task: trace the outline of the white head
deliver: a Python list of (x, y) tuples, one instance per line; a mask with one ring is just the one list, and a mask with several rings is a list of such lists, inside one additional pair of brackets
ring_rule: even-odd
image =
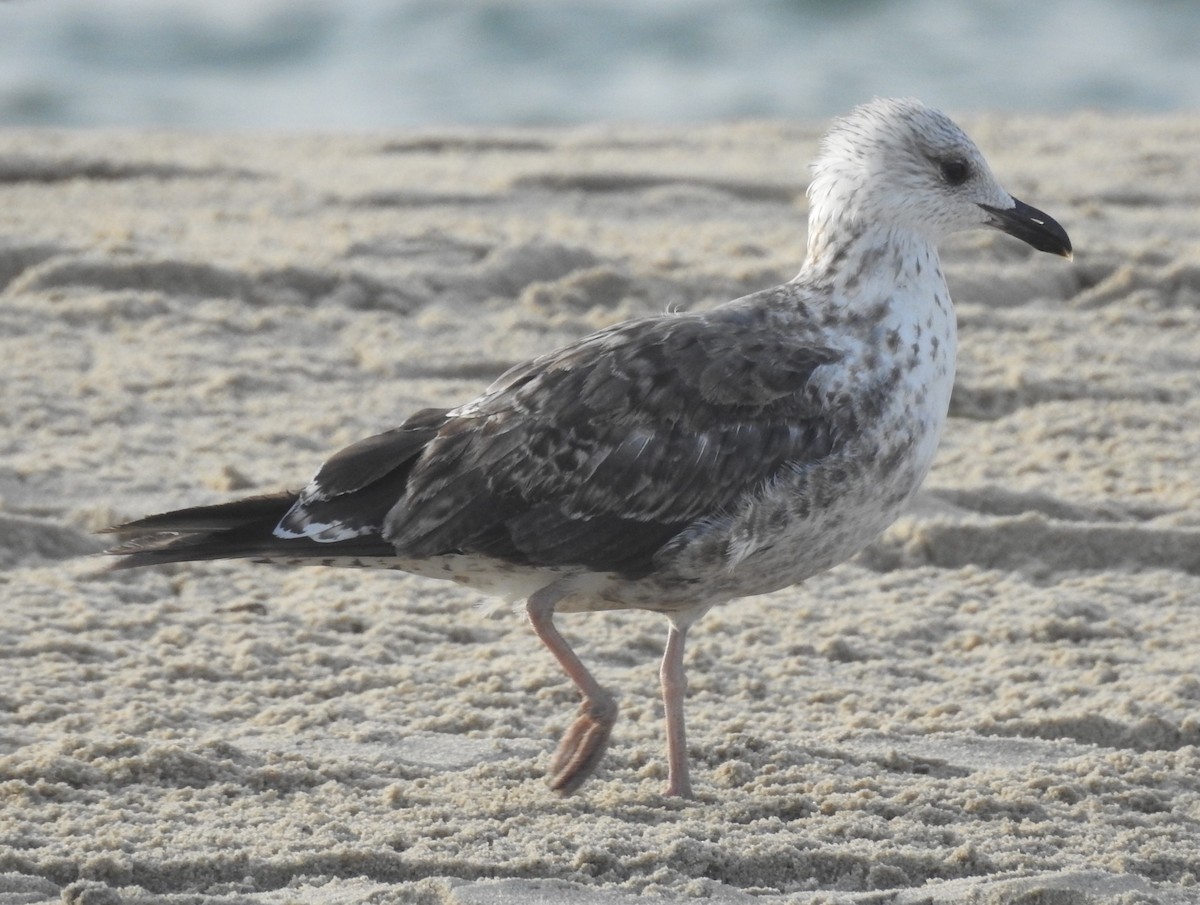
[(822, 140), (808, 193), (810, 201), (810, 257), (838, 244), (838, 235), (854, 236), (880, 229), (921, 239), (933, 245), (954, 232), (984, 227), (997, 227), (1041, 250), (1070, 257), (1071, 247), (1066, 232), (1052, 218), (1017, 200), (1000, 186), (983, 156), (971, 139), (947, 116), (912, 99), (874, 99), (837, 121)]

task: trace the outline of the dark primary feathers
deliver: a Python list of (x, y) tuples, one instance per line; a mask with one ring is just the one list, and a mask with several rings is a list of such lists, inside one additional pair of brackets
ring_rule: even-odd
[(831, 426), (815, 400), (803, 392), (815, 368), (838, 357), (830, 350), (786, 338), (759, 314), (734, 305), (705, 314), (670, 316), (618, 326), (508, 372), (489, 392), (449, 420), (414, 468), (405, 500), (389, 514), (383, 533), (402, 553), (422, 557), (456, 548), (535, 565), (577, 565), (634, 576), (651, 569), (653, 554), (676, 533), (697, 520), (721, 512), (773, 475), (785, 462), (820, 458), (832, 448)]
[[(448, 553), (476, 553), (526, 566), (576, 566), (635, 577), (652, 571), (654, 554), (676, 534), (699, 519), (721, 515), (783, 468), (822, 458), (834, 448), (839, 431), (809, 385), (814, 369), (839, 359), (836, 351), (798, 339), (771, 323), (771, 313), (741, 301), (705, 313), (666, 316), (619, 325), (510, 370), (476, 401), (454, 411), (423, 410), (399, 428), (354, 444), (330, 458), (308, 486), (280, 510), (255, 512), (254, 530), (262, 535), (248, 552), (229, 550), (227, 556), (327, 557), (388, 554), (416, 560)], [(198, 542), (197, 553), (247, 540), (245, 526), (190, 527), (181, 515), (153, 517), (121, 528), (127, 532), (174, 530), (208, 532), (176, 539), (162, 550), (181, 554)]]
[[(184, 509), (147, 517), (107, 529), (105, 533), (123, 535), (123, 542), (105, 552), (122, 556), (110, 567), (115, 570), (170, 563), (233, 558), (263, 558), (280, 552), (280, 542), (271, 534), (274, 528), (296, 499), (295, 493), (283, 492), (221, 504)], [(302, 557), (306, 555), (315, 556), (318, 545), (311, 540), (288, 548), (289, 556)], [(375, 552), (391, 553), (390, 547), (376, 539)], [(320, 544), (322, 556), (338, 555)], [(371, 555), (364, 550), (357, 555)]]
[[(154, 515), (106, 530), (126, 538), (120, 545), (106, 552), (124, 556), (112, 568), (121, 569), (176, 562), (233, 558), (266, 558), (283, 557), (318, 561), (333, 558), (374, 558), (395, 556), (395, 548), (381, 538), (379, 531), (388, 510), (402, 494), (411, 466), (444, 419), (445, 410), (421, 410), (400, 427), (358, 442), (331, 457), (303, 493), (285, 492)], [(315, 517), (326, 518), (340, 530), (341, 540), (325, 541), (303, 536), (280, 538), (277, 529), (288, 514), (305, 504)]]

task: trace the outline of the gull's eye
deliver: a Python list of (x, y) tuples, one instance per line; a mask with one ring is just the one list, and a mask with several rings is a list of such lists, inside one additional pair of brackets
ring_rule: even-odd
[(960, 158), (948, 158), (939, 162), (939, 168), (944, 179), (950, 186), (958, 186), (966, 182), (970, 175), (970, 168), (966, 161)]

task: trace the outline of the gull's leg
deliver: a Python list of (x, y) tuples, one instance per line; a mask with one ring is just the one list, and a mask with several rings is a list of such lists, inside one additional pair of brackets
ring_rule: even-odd
[(556, 658), (570, 679), (575, 683), (583, 698), (579, 716), (563, 736), (550, 764), (547, 779), (551, 789), (563, 795), (569, 795), (579, 788), (599, 764), (608, 743), (617, 714), (617, 706), (612, 696), (597, 682), (553, 624), (554, 608), (565, 592), (556, 583), (536, 592), (527, 600), (526, 613), (537, 636)]
[(660, 671), (660, 679), (666, 722), (668, 777), (667, 796), (692, 797), (684, 715), (684, 702), (687, 686), (683, 663), (684, 646), (687, 630), (692, 620), (680, 623), (672, 619)]

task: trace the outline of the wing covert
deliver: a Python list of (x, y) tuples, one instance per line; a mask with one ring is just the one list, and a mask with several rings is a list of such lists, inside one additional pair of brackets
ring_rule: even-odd
[(785, 467), (827, 456), (837, 442), (836, 414), (827, 410), (810, 383), (814, 370), (841, 357), (837, 351), (781, 332), (768, 316), (733, 304), (704, 314), (667, 316), (624, 324), (509, 371), (476, 401), (453, 411), (412, 469), (403, 500), (387, 515), (383, 534), (403, 555), (428, 556), (452, 552), (477, 552), (523, 564), (583, 566), (635, 575), (650, 570), (656, 550), (689, 524), (727, 510)]

